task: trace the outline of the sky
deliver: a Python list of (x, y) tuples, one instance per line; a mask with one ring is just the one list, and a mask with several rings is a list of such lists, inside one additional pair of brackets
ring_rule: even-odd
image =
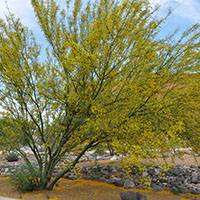
[[(173, 11), (173, 13), (168, 20), (168, 21), (165, 25), (163, 32), (164, 33), (170, 32), (170, 31), (176, 29), (174, 28), (178, 27), (182, 30), (183, 30), (188, 27), (189, 27), (198, 22), (200, 22), (200, 0), (150, 0), (151, 4), (154, 6), (159, 5), (161, 6), (160, 15), (160, 16), (164, 16), (166, 14), (169, 7), (175, 8)], [(6, 5), (5, 1), (7, 1), (9, 9), (18, 17), (20, 17), (23, 23), (23, 24), (28, 26), (33, 30), (35, 34), (37, 39), (43, 43), (43, 38), (42, 34), (37, 25), (32, 6), (31, 5), (30, 0), (0, 0), (0, 18), (6, 19), (5, 18), (5, 13), (7, 13)], [(67, 0), (57, 0), (57, 2), (63, 3)], [(85, 2), (88, 0), (83, 0), (81, 1)]]
[[(174, 8), (173, 13), (169, 18), (167, 23), (163, 26), (162, 34), (166, 34), (171, 32), (177, 28), (178, 26), (182, 31), (190, 27), (194, 24), (200, 22), (200, 0), (150, 0), (152, 6), (160, 5), (161, 6), (159, 14), (161, 16), (165, 16), (168, 10), (169, 7)], [(36, 19), (31, 5), (30, 0), (0, 0), (0, 18), (6, 19), (5, 18), (5, 13), (7, 13), (6, 4), (5, 2), (7, 1), (8, 6), (11, 12), (15, 14), (17, 17), (21, 18), (22, 23), (32, 29), (36, 37), (38, 42), (41, 44), (45, 44), (45, 39), (44, 41), (43, 35), (38, 26), (36, 22)], [(66, 0), (57, 0), (57, 2), (64, 4)], [(82, 2), (87, 2), (87, 0), (82, 0)]]
[[(196, 23), (200, 23), (200, 0), (150, 0), (152, 6), (160, 5), (161, 6), (159, 14), (161, 17), (166, 15), (169, 7), (174, 8), (172, 13), (168, 20), (168, 21), (163, 28), (162, 33), (164, 35), (169, 33), (179, 27), (181, 31), (182, 31)], [(21, 18), (22, 23), (32, 29), (35, 35), (38, 42), (39, 43), (44, 45), (45, 47), (45, 40), (42, 33), (39, 28), (36, 22), (36, 19), (31, 5), (30, 0), (0, 0), (0, 18), (6, 19), (5, 18), (5, 13), (7, 13), (6, 5), (5, 1), (7, 1), (8, 6), (11, 12), (15, 14), (15, 16)], [(63, 4), (66, 0), (58, 0), (56, 1)], [(81, 0), (85, 2), (88, 0)], [(1, 108), (0, 106), (0, 110), (1, 112)]]

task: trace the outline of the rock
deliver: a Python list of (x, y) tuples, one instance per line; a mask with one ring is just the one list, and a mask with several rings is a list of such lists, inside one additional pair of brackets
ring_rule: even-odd
[(115, 154), (114, 156), (109, 159), (112, 161), (119, 159)]
[(149, 174), (148, 173), (144, 171), (143, 174), (142, 172), (143, 177), (147, 177)]
[(152, 191), (159, 192), (163, 190), (162, 186), (161, 186), (154, 184), (153, 183), (152, 190)]
[(7, 174), (0, 174), (0, 177), (4, 178), (2, 177), (7, 177)]
[(111, 177), (112, 176), (108, 173), (109, 174), (105, 174), (103, 177), (107, 178), (105, 179), (110, 179)]
[(67, 179), (72, 180), (76, 180), (77, 179), (76, 175), (72, 174), (70, 174)]
[(115, 186), (119, 187), (123, 187), (124, 185), (124, 181), (121, 177), (120, 179), (116, 179), (114, 183)]
[(92, 179), (93, 180), (94, 180), (98, 181), (101, 177), (98, 175), (91, 175)]
[(191, 182), (195, 184), (196, 184), (200, 181), (198, 181), (198, 177), (197, 174), (193, 174), (192, 177)]
[(198, 184), (200, 183), (196, 184), (196, 186), (199, 190), (200, 188), (200, 184)]
[(115, 175), (117, 178), (124, 178), (125, 174), (124, 176), (124, 173), (121, 172)]
[(116, 169), (112, 169), (112, 171), (110, 173), (114, 174), (118, 172)]
[(192, 188), (191, 191), (192, 194), (196, 195), (200, 194), (200, 190), (197, 188)]
[(142, 195), (137, 191), (129, 191), (125, 192), (120, 192), (120, 196), (122, 200), (147, 200), (146, 196)]
[(92, 179), (91, 175), (87, 175), (82, 177), (84, 178), (82, 179), (87, 180), (92, 180)]
[(179, 194), (180, 192), (178, 188), (174, 186), (171, 188), (171, 192), (175, 194)]
[(5, 169), (3, 168), (2, 167), (1, 172), (5, 172)]
[(147, 173), (151, 176), (153, 176), (155, 174), (155, 170), (151, 168), (149, 168), (148, 170), (147, 168)]
[(108, 180), (107, 183), (110, 184), (114, 184), (116, 179), (112, 178)]
[(184, 172), (184, 170), (180, 168), (176, 168), (178, 169), (173, 169), (172, 172), (173, 175), (177, 176), (181, 176)]
[(156, 183), (158, 181), (157, 178), (153, 178), (151, 181), (152, 183)]
[(124, 188), (127, 189), (131, 189), (135, 187), (135, 184), (133, 180), (131, 179), (126, 179), (124, 183)]
[(106, 182), (106, 178), (104, 177), (100, 177), (99, 180), (101, 182)]
[(108, 170), (103, 169), (102, 168), (101, 173), (104, 175), (108, 174)]
[(184, 186), (179, 186), (179, 189), (180, 193), (185, 194), (190, 193), (190, 190), (188, 189), (183, 185)]
[(197, 169), (197, 165), (193, 164), (192, 165), (191, 163), (190, 168)]
[(143, 185), (142, 187), (142, 184), (140, 184), (136, 186), (136, 189), (142, 189)]

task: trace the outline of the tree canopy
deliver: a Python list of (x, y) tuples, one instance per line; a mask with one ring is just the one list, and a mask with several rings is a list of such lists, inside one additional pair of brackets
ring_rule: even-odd
[[(146, 150), (153, 149), (164, 151), (173, 147), (175, 141), (179, 143), (187, 142), (199, 149), (195, 142), (198, 138), (198, 132), (199, 84), (197, 80), (199, 69), (199, 25), (197, 24), (185, 31), (179, 39), (175, 39), (176, 31), (170, 35), (161, 39), (158, 35), (167, 18), (155, 18), (157, 9), (153, 9), (147, 0), (107, 0), (89, 1), (84, 9), (80, 0), (75, 0), (72, 14), (68, 10), (73, 5), (67, 1), (65, 9), (61, 8), (55, 0), (31, 0), (38, 24), (48, 44), (45, 61), (40, 60), (41, 48), (31, 30), (25, 26), (12, 14), (7, 15), (5, 21), (0, 19), (0, 104), (6, 111), (4, 115), (13, 120), (15, 125), (20, 131), (15, 131), (11, 128), (6, 140), (1, 137), (1, 147), (8, 148), (7, 142), (9, 141), (9, 148), (15, 149), (24, 159), (29, 167), (40, 172), (40, 177), (38, 187), (52, 189), (56, 182), (75, 165), (85, 152), (101, 143), (113, 142), (117, 151), (129, 152), (135, 160), (141, 157), (136, 153), (148, 155)], [(56, 164), (68, 153), (82, 144), (82, 148), (75, 160), (55, 178), (51, 179)], [(21, 149), (22, 145), (18, 140), (19, 135), (25, 137), (28, 145), (37, 159), (38, 169), (33, 167), (27, 156)], [(43, 146), (45, 150), (44, 159), (38, 149), (39, 144)], [(197, 75), (195, 79), (191, 78), (193, 74)]]

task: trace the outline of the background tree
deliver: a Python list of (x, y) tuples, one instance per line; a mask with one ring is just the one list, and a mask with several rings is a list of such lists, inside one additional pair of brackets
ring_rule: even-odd
[[(184, 74), (199, 71), (199, 26), (195, 25), (190, 29), (184, 32), (182, 36), (178, 41), (173, 40), (175, 32), (161, 40), (157, 37), (162, 25), (167, 18), (159, 19), (155, 18), (156, 9), (152, 9), (147, 0), (126, 0), (122, 1), (106, 0), (100, 0), (93, 3), (89, 1), (85, 9), (81, 9), (81, 0), (75, 0), (72, 14), (60, 8), (54, 0), (32, 0), (31, 2), (40, 27), (49, 46), (46, 50), (47, 57), (44, 62), (40, 61), (41, 48), (34, 37), (33, 33), (11, 14), (6, 17), (6, 22), (0, 20), (0, 81), (1, 85), (0, 92), (0, 103), (10, 117), (14, 119), (15, 125), (27, 140), (29, 147), (37, 160), (38, 168), (33, 166), (19, 144), (13, 142), (18, 136), (12, 131), (11, 138), (16, 150), (26, 162), (28, 167), (36, 174), (33, 178), (37, 183), (34, 188), (52, 189), (57, 181), (66, 173), (73, 168), (85, 152), (101, 143), (110, 143), (114, 138), (119, 152), (121, 147), (120, 142), (125, 147), (124, 152), (128, 152), (130, 146), (135, 154), (131, 154), (135, 158), (136, 153), (142, 153), (146, 149), (164, 149), (171, 146), (170, 141), (180, 140), (184, 123), (182, 119), (170, 116), (176, 116), (174, 111), (180, 104), (180, 95), (172, 92), (181, 83), (180, 79)], [(75, 160), (70, 163), (65, 170), (51, 180), (54, 168), (61, 160), (65, 154), (69, 153), (82, 143), (82, 148)], [(42, 145), (45, 150), (44, 158), (39, 151), (38, 144)], [(185, 103), (192, 98), (184, 98)], [(67, 2), (66, 9), (72, 4)]]

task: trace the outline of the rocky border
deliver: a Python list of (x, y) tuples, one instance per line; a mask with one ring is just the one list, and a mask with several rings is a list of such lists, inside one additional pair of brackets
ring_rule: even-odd
[(126, 189), (130, 189), (134, 188), (139, 189), (151, 189), (157, 192), (165, 190), (177, 194), (181, 193), (182, 194), (186, 194), (190, 193), (196, 195), (200, 194), (200, 167), (196, 165), (192, 164), (189, 166), (184, 166), (178, 165), (174, 166), (170, 169), (164, 170), (158, 166), (153, 167), (147, 166), (147, 170), (141, 173), (136, 166), (131, 167), (128, 175), (125, 170), (124, 170), (117, 165), (109, 165), (103, 166), (105, 165), (89, 166), (82, 166), (78, 167), (75, 171), (79, 171), (81, 173), (70, 172), (63, 177), (67, 179), (74, 180), (80, 178), (87, 180), (94, 180), (103, 182), (107, 182), (109, 184), (113, 184), (118, 187), (123, 187)]
[[(178, 165), (174, 166), (170, 169), (165, 170), (159, 166), (147, 166), (147, 170), (142, 172), (135, 166), (131, 166), (128, 173), (118, 165), (105, 165), (83, 166), (79, 166), (75, 168), (75, 170), (64, 175), (64, 178), (68, 179), (73, 180), (80, 178), (87, 180), (94, 180), (103, 182), (107, 182), (109, 184), (113, 184), (118, 187), (123, 187), (126, 189), (130, 189), (134, 188), (139, 189), (151, 189), (158, 192), (161, 191), (166, 190), (176, 194), (183, 193), (181, 194), (186, 194), (190, 193), (196, 195), (200, 194), (200, 166), (192, 164), (189, 166), (184, 166)], [(0, 163), (0, 177), (7, 177), (9, 169), (13, 169), (16, 165), (23, 165), (23, 162), (17, 161), (19, 162), (5, 163)], [(58, 174), (60, 170), (60, 166), (57, 166), (54, 172), (54, 175)]]

